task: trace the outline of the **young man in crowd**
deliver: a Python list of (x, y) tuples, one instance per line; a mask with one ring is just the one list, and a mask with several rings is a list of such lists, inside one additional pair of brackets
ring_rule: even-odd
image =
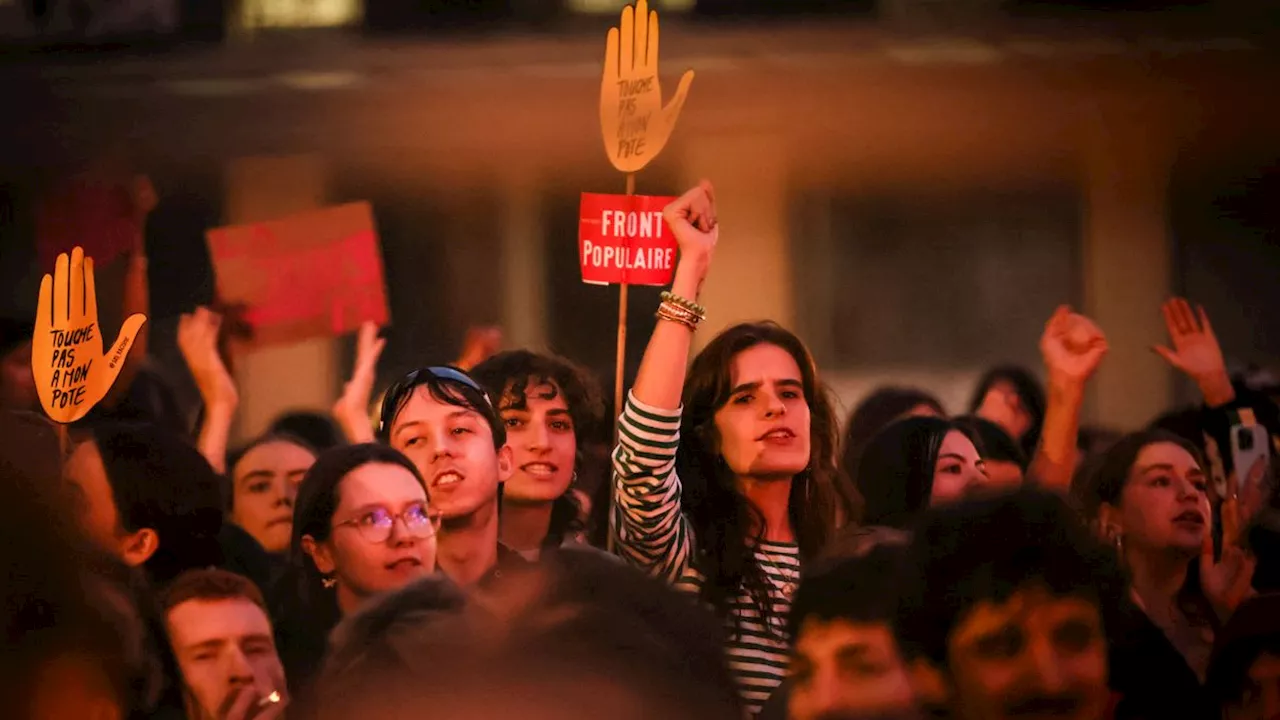
[(499, 486), (512, 474), (512, 459), (501, 420), (486, 392), (467, 374), (452, 367), (428, 367), (412, 372), (388, 391), (383, 401), (378, 430), (378, 438), (408, 456), (426, 480), (432, 508), (443, 515), (438, 537), (437, 566), (459, 586), (469, 587), (493, 577), (506, 563), (524, 563), (518, 554), (499, 545)]
[(161, 602), (167, 633), (182, 676), (188, 719), (273, 720), (282, 717), (287, 702), (286, 677), (274, 643), (272, 628), (261, 592), (247, 578), (221, 570), (192, 570), (182, 575), (168, 588)]
[(1112, 556), (1096, 544), (1084, 526), (1060, 498), (1034, 489), (975, 500), (931, 510), (918, 530), (905, 557), (895, 633), (912, 672), (918, 703), (947, 706), (952, 716), (963, 720), (995, 720), (1050, 717), (1074, 720), (1103, 720), (1109, 711), (1107, 644), (1103, 623), (1103, 598), (1120, 596), (1124, 589)]
[(102, 423), (72, 434), (76, 442), (64, 469), (76, 496), (80, 523), (85, 534), (101, 549), (130, 566), (142, 568), (153, 585), (161, 587), (189, 568), (225, 565), (226, 559), (220, 540), (224, 520), (221, 481), (200, 453), (176, 433), (152, 426)]
[(870, 548), (865, 554), (836, 561), (825, 569), (803, 579), (793, 602), (790, 620), (794, 642), (785, 693), (786, 716), (792, 720), (813, 720), (837, 717), (909, 717), (915, 710), (914, 693), (890, 626), (897, 598), (887, 580), (893, 577), (904, 549), (900, 545), (882, 544)]
[(524, 720), (650, 720), (743, 720), (737, 691), (723, 658), (721, 629), (717, 618), (660, 582), (599, 553), (550, 553), (537, 562), (514, 566), (478, 591), (463, 593), (437, 577), (426, 577), (373, 599), (334, 630), (325, 670), (317, 685), (317, 720), (349, 720), (353, 718), (520, 718)]

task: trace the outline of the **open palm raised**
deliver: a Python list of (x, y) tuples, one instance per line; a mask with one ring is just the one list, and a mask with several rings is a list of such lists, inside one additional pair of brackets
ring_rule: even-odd
[(83, 250), (77, 246), (69, 257), (65, 253), (58, 255), (53, 276), (45, 274), (41, 283), (32, 349), (32, 370), (39, 398), (48, 415), (57, 422), (70, 423), (81, 418), (104, 397), (122, 370), (129, 351), (146, 319), (143, 314), (134, 314), (126, 320), (114, 345), (105, 356), (99, 326), (92, 258), (84, 258)]
[(694, 76), (693, 71), (686, 71), (681, 78), (675, 94), (664, 108), (658, 75), (659, 23), (657, 13), (650, 11), (646, 0), (641, 0), (633, 7), (629, 5), (623, 9), (619, 26), (608, 31), (600, 100), (601, 125), (606, 152), (615, 168), (622, 172), (637, 172), (658, 155), (667, 142), (681, 110)]

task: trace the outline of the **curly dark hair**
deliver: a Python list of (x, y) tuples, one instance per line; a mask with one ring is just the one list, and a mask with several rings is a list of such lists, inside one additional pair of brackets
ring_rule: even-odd
[(763, 537), (751, 537), (752, 527), (764, 528), (760, 513), (736, 488), (734, 476), (721, 456), (714, 414), (730, 400), (732, 360), (740, 353), (761, 343), (777, 346), (792, 356), (800, 368), (804, 399), (810, 408), (810, 463), (792, 480), (788, 510), (803, 561), (816, 557), (836, 529), (840, 504), (835, 459), (839, 426), (828, 392), (820, 383), (814, 361), (801, 339), (773, 322), (737, 324), (718, 335), (695, 357), (683, 389), (682, 435), (676, 458), (677, 470), (684, 483), (684, 505), (699, 545), (696, 562), (706, 579), (703, 595), (722, 616), (728, 613), (731, 600), (742, 587), (762, 611), (763, 626), (786, 625), (775, 609), (762, 568), (754, 559), (753, 548)]
[[(589, 486), (595, 484), (581, 477), (585, 471), (583, 450), (589, 443), (606, 441), (608, 432), (603, 395), (599, 383), (589, 371), (562, 357), (525, 350), (515, 350), (496, 354), (474, 367), (470, 373), (497, 402), (499, 414), (504, 409), (524, 409), (527, 403), (526, 390), (530, 385), (551, 385), (553, 398), (558, 392), (563, 394), (574, 429), (577, 450), (575, 454), (575, 483)], [(566, 537), (583, 529), (582, 509), (574, 493), (566, 492), (554, 501), (550, 526), (542, 547), (559, 547)]]

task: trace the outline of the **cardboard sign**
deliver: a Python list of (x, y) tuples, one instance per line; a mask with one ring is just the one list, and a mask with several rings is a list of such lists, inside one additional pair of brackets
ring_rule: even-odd
[(127, 318), (112, 348), (105, 355), (97, 317), (96, 291), (92, 258), (85, 258), (83, 249), (76, 246), (70, 256), (61, 253), (56, 259), (54, 275), (44, 274), (41, 284), (32, 345), (32, 371), (41, 405), (50, 418), (59, 423), (71, 423), (84, 417), (107, 393), (122, 370), (130, 349), (146, 319), (141, 313)]
[(384, 325), (389, 321), (380, 249), (369, 204), (361, 202), (301, 214), (275, 221), (210, 230), (207, 235), (217, 278), (218, 296), (228, 303), (246, 305), (244, 320), (252, 327), (254, 345), (288, 343), (319, 336), (333, 336), (356, 330), (364, 320)]
[(54, 267), (58, 256), (66, 253), (68, 248), (81, 247), (84, 253), (104, 266), (135, 246), (137, 237), (142, 230), (137, 210), (129, 189), (123, 182), (111, 182), (86, 176), (79, 176), (62, 182), (39, 200), (36, 216), (36, 233), (39, 263), (42, 271)]
[(677, 241), (662, 216), (662, 210), (677, 198), (667, 197), (583, 193), (581, 197), (579, 238), (580, 260), (583, 281), (592, 284), (614, 284), (665, 285), (671, 282), (677, 258)]
[(640, 0), (634, 7), (627, 5), (621, 13), (620, 26), (608, 30), (600, 98), (600, 115), (604, 146), (612, 164), (621, 172), (632, 173), (639, 171), (655, 158), (665, 146), (674, 128), (694, 76), (691, 70), (684, 73), (671, 100), (664, 106), (658, 77), (659, 45), (659, 26), (657, 13), (649, 10), (647, 0)]

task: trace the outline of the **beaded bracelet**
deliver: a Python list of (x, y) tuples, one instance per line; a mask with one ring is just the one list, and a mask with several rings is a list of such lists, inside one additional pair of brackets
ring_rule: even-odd
[(659, 305), (677, 314), (689, 317), (695, 321), (700, 322), (706, 319), (705, 311), (696, 310), (670, 300), (665, 300)]
[(664, 302), (659, 307), (656, 313), (658, 319), (676, 322), (686, 326), (691, 330), (696, 330), (697, 326), (704, 318), (695, 314), (691, 311), (687, 309), (669, 302)]
[(697, 315), (705, 317), (706, 313), (705, 307), (693, 301), (664, 290), (660, 295), (660, 299), (664, 302), (670, 302), (691, 311)]

